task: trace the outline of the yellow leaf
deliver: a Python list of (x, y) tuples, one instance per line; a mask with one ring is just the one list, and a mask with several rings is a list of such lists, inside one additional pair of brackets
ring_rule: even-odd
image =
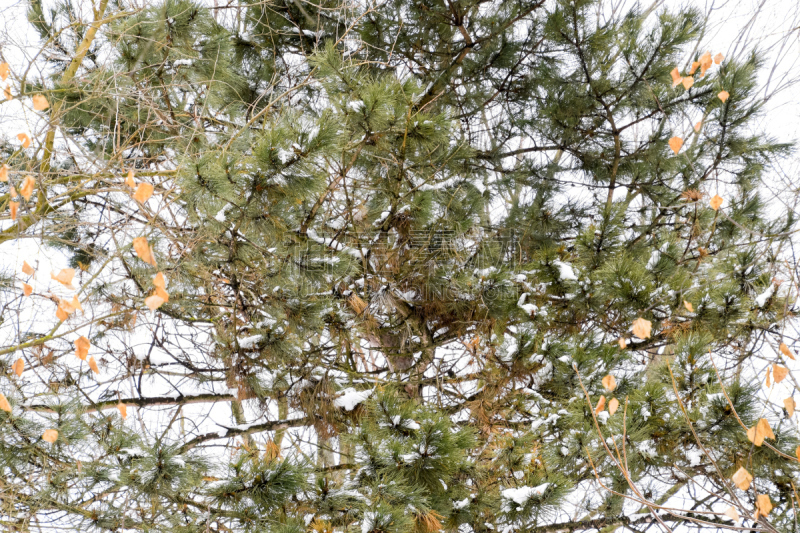
[(145, 303), (150, 310), (154, 311), (164, 303), (165, 303), (165, 300), (159, 296), (155, 294), (145, 298)]
[(670, 72), (672, 79), (672, 85), (673, 89), (675, 87), (682, 82), (683, 78), (680, 75), (679, 69), (676, 67)]
[(695, 131), (699, 132), (701, 130), (702, 126), (702, 121), (698, 122), (694, 125), (694, 127)]
[(15, 361), (15, 362), (12, 367), (13, 371), (15, 372), (17, 376), (21, 376), (24, 371), (24, 365), (25, 367), (24, 361), (21, 357)]
[(31, 295), (32, 293), (33, 287), (27, 283), (23, 283), (23, 293), (26, 297)]
[(689, 70), (689, 75), (693, 75), (696, 71), (700, 64), (698, 61), (696, 61), (691, 64), (690, 72)]
[(18, 140), (22, 143), (22, 148), (26, 149), (30, 147), (31, 141), (30, 137), (25, 133), (19, 133), (17, 136)]
[(140, 183), (137, 187), (135, 192), (133, 196), (134, 199), (142, 203), (146, 202), (152, 195), (154, 190), (153, 186), (147, 183)]
[(780, 366), (773, 363), (772, 368), (773, 377), (775, 383), (780, 383), (787, 375), (789, 371), (787, 367)]
[(753, 480), (753, 478), (745, 468), (740, 467), (737, 471), (732, 477), (733, 482), (736, 484), (739, 489), (743, 490), (747, 490)]
[(794, 401), (793, 397), (789, 397), (783, 400), (784, 405), (789, 417), (792, 417), (794, 413), (796, 406), (795, 399)]
[(612, 398), (609, 403), (608, 407), (610, 415), (614, 415), (617, 410), (618, 410), (619, 406), (619, 402), (616, 398)]
[(782, 341), (779, 348), (782, 354), (789, 358), (793, 360), (795, 360), (795, 358), (788, 346), (783, 342)]
[(33, 106), (35, 110), (40, 111), (47, 109), (49, 106), (49, 104), (46, 97), (42, 95), (38, 94), (32, 97)]
[(5, 395), (1, 393), (0, 394), (0, 409), (1, 409), (10, 413), (12, 410), (12, 408)]
[(715, 62), (718, 66), (724, 59), (724, 58), (723, 54), (719, 53), (714, 56), (714, 64)]
[(127, 174), (127, 179), (126, 177), (125, 184), (130, 187), (135, 189), (136, 185), (136, 184), (133, 178), (134, 178), (134, 170), (130, 169)]
[(133, 240), (133, 246), (136, 253), (140, 259), (149, 264), (156, 267), (156, 263), (153, 257), (151, 249), (145, 237), (138, 237)]
[(10, 71), (9, 66), (9, 64), (5, 62), (1, 63), (0, 64), (0, 80), (5, 81), (8, 77)]
[(728, 517), (735, 522), (739, 522), (740, 517), (738, 513), (734, 507), (730, 506), (725, 512), (724, 514)]
[(758, 513), (762, 516), (767, 516), (773, 508), (769, 496), (763, 494), (757, 496), (756, 506)]
[(711, 198), (710, 203), (711, 208), (715, 210), (715, 211), (718, 210), (723, 203), (724, 199), (718, 195), (715, 195), (715, 196)]
[(651, 321), (645, 319), (640, 317), (633, 322), (633, 326), (632, 331), (635, 336), (641, 339), (648, 339), (651, 335), (652, 325)]
[(58, 274), (51, 273), (51, 279), (57, 281), (68, 288), (73, 289), (72, 282), (75, 274), (75, 270), (71, 268), (66, 268), (61, 270)]
[(602, 378), (602, 383), (605, 388), (609, 391), (613, 391), (616, 387), (616, 381), (614, 376), (610, 374), (609, 374)]
[(724, 103), (728, 99), (730, 95), (727, 91), (723, 90), (717, 95), (720, 100)]
[(694, 312), (693, 307), (693, 305), (689, 302), (685, 300), (684, 299), (683, 304), (687, 311), (692, 312)]
[(36, 271), (25, 261), (23, 262), (22, 271), (23, 273), (29, 276), (33, 275)]
[(12, 221), (16, 220), (20, 203), (16, 201), (11, 201), (9, 202), (10, 212), (10, 217)]
[(54, 429), (48, 429), (43, 433), (42, 438), (43, 440), (49, 443), (55, 443), (58, 438), (58, 431)]
[(601, 395), (600, 399), (597, 404), (595, 408), (595, 413), (598, 414), (604, 410), (606, 402), (606, 397)]
[(627, 344), (624, 338), (620, 337), (618, 340), (618, 342), (620, 349), (626, 349), (627, 345)]
[(682, 83), (682, 84), (686, 90), (690, 89), (693, 85), (695, 81), (693, 77), (689, 76), (683, 78)]
[(87, 355), (89, 350), (91, 346), (90, 341), (84, 336), (80, 336), (74, 343), (76, 349), (75, 356), (82, 360), (86, 360)]
[(99, 369), (95, 360), (93, 356), (88, 357), (88, 365), (92, 371), (96, 374), (99, 374)]
[(32, 196), (35, 184), (35, 180), (31, 175), (27, 175), (24, 179), (20, 189), (20, 194), (28, 201)]
[(675, 154), (677, 154), (680, 150), (683, 145), (684, 142), (682, 138), (675, 136), (670, 139), (668, 144)]
[(121, 402), (117, 403), (117, 407), (123, 419), (127, 418), (127, 409), (126, 405)]
[(8, 172), (10, 168), (7, 164), (3, 164), (0, 168), (0, 182), (7, 182), (8, 180)]

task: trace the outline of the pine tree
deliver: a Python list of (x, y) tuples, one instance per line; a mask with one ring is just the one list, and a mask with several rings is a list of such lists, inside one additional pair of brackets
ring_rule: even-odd
[(8, 56), (7, 104), (36, 119), (29, 148), (9, 130), (1, 148), (8, 180), (0, 184), (4, 250), (0, 448), (3, 526), (8, 530), (329, 533), (537, 532), (702, 527), (794, 531), (800, 446), (793, 425), (793, 298), (792, 211), (777, 213), (764, 188), (793, 147), (760, 130), (762, 57), (756, 50), (726, 58), (704, 40), (705, 19), (689, 8), (632, 9), (605, 17), (606, 3), (586, 0), (346, 3), (237, 0), (223, 5), (171, 0), (139, 4), (101, 0), (88, 13), (74, 0), (59, 0), (53, 8), (31, 0), (27, 18), (41, 40), (34, 70)]

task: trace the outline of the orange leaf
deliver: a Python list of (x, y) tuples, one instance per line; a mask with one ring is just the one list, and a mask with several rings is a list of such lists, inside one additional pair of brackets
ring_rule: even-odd
[(46, 97), (42, 95), (38, 94), (32, 97), (33, 106), (35, 110), (40, 111), (47, 109), (49, 106), (49, 104)]
[(782, 354), (789, 358), (793, 360), (795, 360), (794, 356), (787, 345), (783, 342), (781, 342), (780, 347), (779, 347)]
[(602, 383), (605, 389), (609, 391), (613, 391), (616, 387), (616, 381), (614, 376), (610, 374), (609, 374), (602, 378)]
[(68, 313), (59, 305), (56, 310), (56, 315), (58, 319), (62, 322), (68, 319)]
[(676, 136), (669, 139), (669, 146), (673, 151), (676, 155), (678, 153), (683, 145), (684, 142), (682, 138)]
[(8, 77), (10, 71), (8, 63), (4, 62), (0, 64), (0, 80), (5, 81)]
[(789, 417), (792, 417), (794, 413), (796, 406), (795, 399), (794, 401), (793, 397), (789, 397), (783, 400), (784, 405)]
[(730, 506), (725, 512), (724, 514), (728, 517), (735, 522), (737, 522), (740, 518), (739, 514), (738, 513), (734, 507)]
[(164, 276), (162, 272), (158, 272), (154, 277), (152, 281), (154, 286), (160, 288), (165, 289), (165, 280)]
[(680, 75), (680, 73), (677, 67), (670, 72), (672, 79), (672, 85), (673, 89), (675, 87), (682, 82), (683, 78)]
[(23, 293), (26, 297), (31, 295), (32, 293), (33, 287), (27, 283), (23, 283)]
[(5, 395), (1, 393), (0, 394), (0, 409), (5, 410), (3, 411), (11, 412), (12, 408)]
[(21, 357), (15, 361), (15, 362), (12, 367), (12, 369), (16, 374), (16, 375), (21, 377), (21, 376), (24, 371), (24, 365), (25, 367), (24, 361)]
[(20, 190), (20, 194), (26, 199), (26, 201), (30, 200), (31, 195), (32, 196), (35, 184), (35, 180), (32, 176), (28, 175), (24, 179)]
[(683, 78), (682, 83), (682, 84), (686, 90), (690, 89), (693, 85), (695, 81), (693, 77), (689, 76)]
[(30, 276), (34, 274), (35, 270), (25, 261), (23, 262), (22, 271), (23, 273)]
[(145, 298), (145, 303), (150, 310), (154, 311), (164, 303), (165, 303), (165, 300), (159, 296), (155, 294)]
[(619, 402), (616, 398), (612, 398), (609, 403), (608, 407), (610, 415), (614, 415), (617, 410), (618, 410), (619, 406)]
[(9, 201), (10, 213), (10, 217), (12, 221), (16, 220), (20, 203), (15, 201), (11, 201), (10, 203)]
[(762, 417), (755, 426), (747, 430), (747, 438), (757, 446), (762, 446), (764, 439), (769, 438), (775, 441), (775, 436), (771, 429), (767, 420)]
[(123, 419), (127, 418), (127, 409), (126, 405), (121, 402), (117, 403), (117, 407)]
[(732, 477), (733, 482), (736, 484), (739, 489), (743, 490), (747, 490), (753, 480), (752, 476), (747, 470), (742, 467), (740, 467), (737, 471)]
[(12, 100), (13, 98), (12, 92), (11, 91), (9, 87), (5, 87), (4, 90), (4, 94), (7, 100)]
[(618, 340), (618, 342), (620, 349), (626, 349), (627, 345), (627, 344), (624, 338), (620, 337)]
[(727, 91), (723, 90), (717, 95), (720, 100), (724, 103), (728, 99), (730, 95)]
[(645, 339), (651, 336), (652, 325), (651, 321), (647, 320), (643, 318), (637, 318), (633, 323), (633, 334), (637, 337), (641, 339)]
[(99, 369), (95, 360), (93, 356), (88, 357), (88, 364), (90, 368), (95, 374), (100, 374)]
[(718, 66), (724, 59), (724, 58), (723, 54), (719, 53), (714, 56), (714, 64), (715, 62)]
[(55, 443), (58, 438), (58, 431), (53, 429), (48, 429), (43, 433), (42, 438), (43, 440), (49, 443)]
[(75, 356), (82, 360), (86, 360), (87, 355), (89, 350), (91, 346), (90, 341), (84, 336), (82, 336), (74, 342), (76, 349)]
[(136, 185), (136, 184), (133, 178), (134, 178), (134, 170), (130, 169), (127, 174), (127, 179), (126, 177), (125, 184), (130, 187), (135, 189)]
[(696, 61), (691, 64), (690, 72), (689, 70), (689, 75), (693, 75), (696, 71), (699, 66), (700, 66), (700, 62)]
[(712, 61), (711, 52), (707, 52), (699, 58), (701, 72), (701, 76), (704, 76), (706, 72), (712, 65), (713, 59)]
[(153, 186), (147, 183), (140, 183), (137, 188), (133, 196), (134, 199), (142, 203), (146, 202), (152, 195), (154, 190)]
[(787, 367), (780, 366), (773, 363), (772, 370), (773, 376), (775, 383), (780, 383), (787, 375), (789, 371)]
[(22, 148), (26, 149), (30, 147), (31, 141), (30, 137), (25, 133), (19, 133), (17, 136), (18, 140), (22, 143)]
[(689, 302), (685, 300), (684, 299), (683, 304), (687, 311), (692, 312), (694, 312), (693, 307), (693, 305)]
[(798, 446), (795, 451), (798, 459), (800, 462), (800, 446)]
[(0, 168), (0, 182), (7, 182), (8, 180), (8, 172), (10, 168), (7, 164), (3, 164)]
[(74, 295), (72, 300), (70, 303), (74, 310), (79, 310), (83, 313), (84, 311), (80, 302), (78, 299), (77, 295)]
[(702, 121), (698, 121), (694, 126), (695, 131), (698, 132), (701, 130), (702, 126)]
[(715, 196), (711, 198), (710, 202), (709, 202), (712, 209), (717, 210), (718, 210), (723, 203), (724, 199), (718, 195), (715, 195)]
[(768, 367), (766, 373), (766, 375), (765, 384), (767, 388), (771, 387), (771, 382), (770, 378), (771, 368)]
[(763, 494), (757, 496), (756, 506), (757, 508), (757, 512), (762, 516), (767, 516), (773, 508), (769, 496)]
[(151, 249), (145, 237), (138, 237), (133, 240), (133, 246), (136, 253), (140, 259), (149, 264), (156, 267), (156, 263), (153, 257)]
[(75, 270), (71, 268), (66, 268), (61, 270), (58, 274), (51, 273), (51, 279), (55, 280), (62, 284), (68, 288), (73, 289), (72, 282), (75, 274)]
[(595, 408), (595, 413), (598, 414), (604, 410), (606, 402), (606, 400), (605, 396), (601, 396), (596, 407)]

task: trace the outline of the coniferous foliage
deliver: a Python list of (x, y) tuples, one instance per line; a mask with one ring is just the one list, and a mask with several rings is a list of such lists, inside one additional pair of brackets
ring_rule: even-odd
[(795, 530), (800, 453), (794, 422), (792, 324), (794, 309), (793, 212), (777, 212), (765, 192), (775, 162), (792, 155), (792, 146), (761, 131), (763, 57), (753, 50), (726, 58), (703, 39), (706, 22), (699, 12), (680, 6), (613, 10), (601, 0), (389, 2), (363, 3), (234, 0), (226, 4), (173, 0), (138, 3), (29, 0), (28, 19), (40, 39), (35, 71), (9, 57), (4, 103), (33, 118), (28, 147), (16, 131), (4, 131), (1, 193), (3, 250), (0, 403), (0, 519), (7, 530), (329, 533), (527, 532), (741, 527), (769, 531)]

